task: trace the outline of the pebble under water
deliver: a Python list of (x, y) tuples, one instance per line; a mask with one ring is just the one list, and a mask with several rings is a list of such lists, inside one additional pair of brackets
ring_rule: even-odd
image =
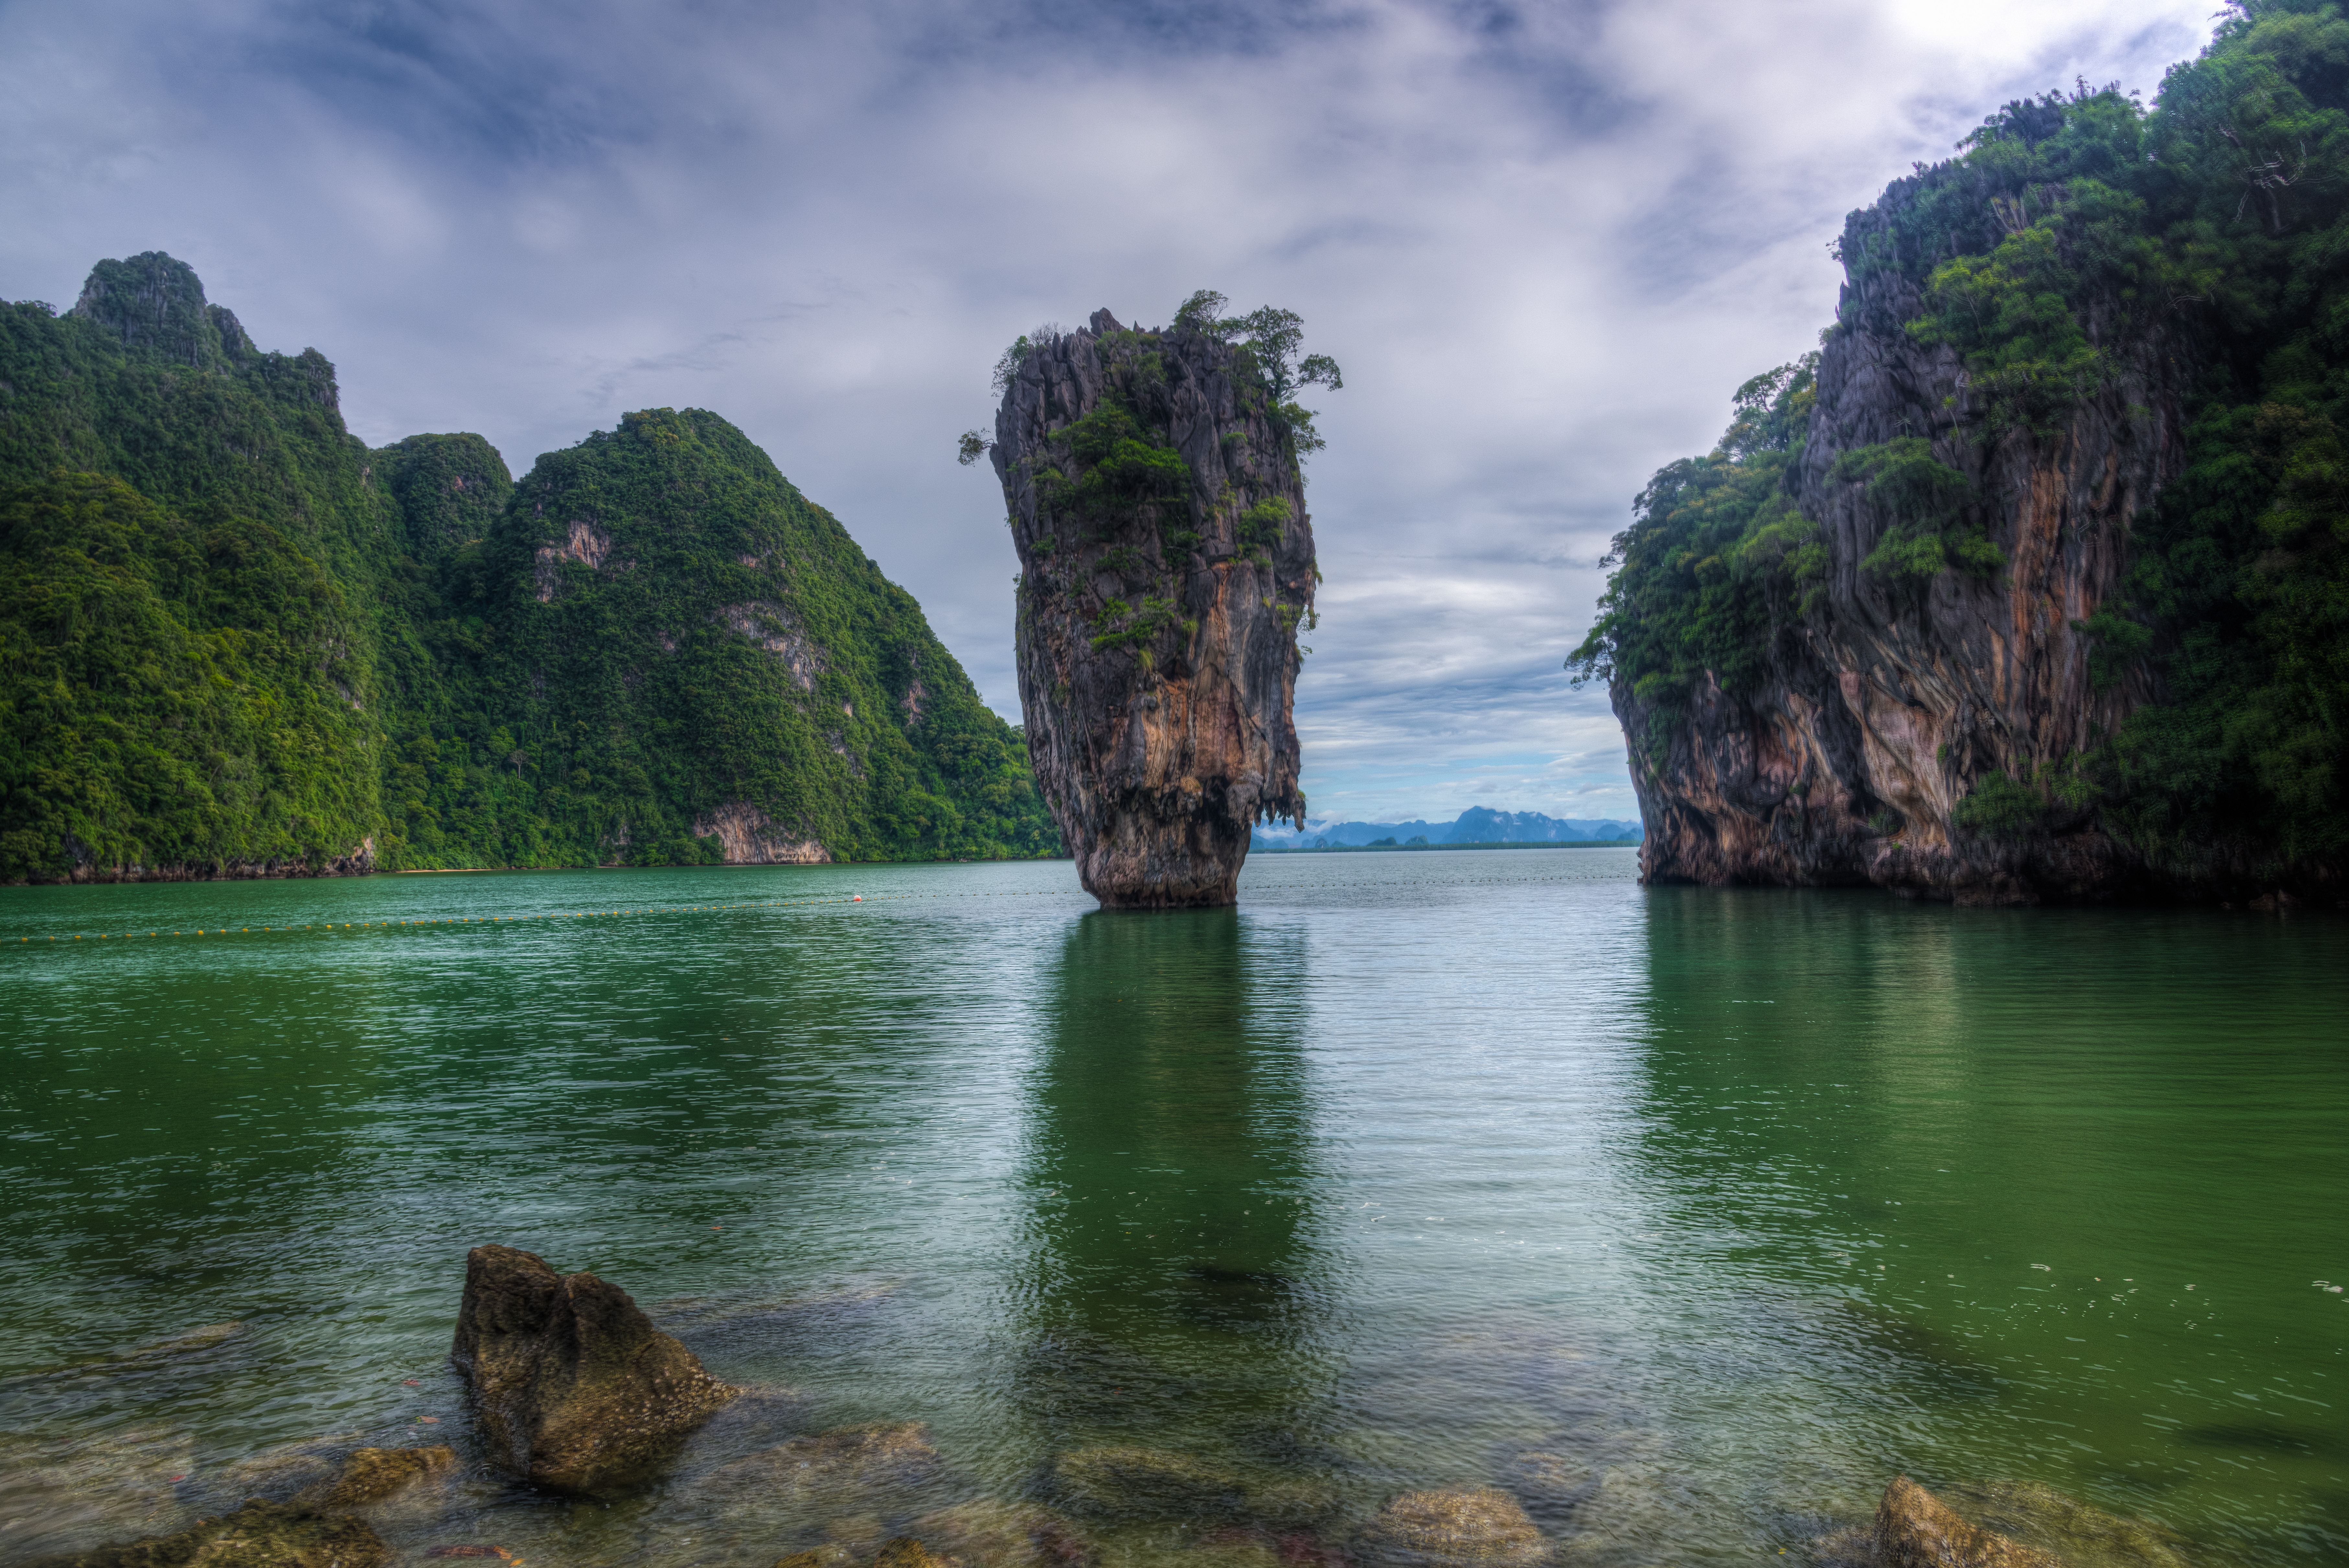
[[(285, 1496), (353, 1447), (452, 1442), (464, 1467), (367, 1516), (405, 1563), (489, 1545), (539, 1564), (756, 1565), (831, 1542), (862, 1557), (895, 1532), (1002, 1568), (1330, 1568), (1362, 1561), (1372, 1517), (1409, 1489), (1491, 1485), (1525, 1508), (1556, 1562), (1601, 1567), (1798, 1559), (1868, 1517), (1888, 1480), (2050, 1489), (2161, 1529), (2189, 1562), (2312, 1563), (2348, 1555), (2349, 921), (2210, 911), (1958, 910), (1864, 892), (1641, 888), (1629, 850), (1258, 856), (1237, 911), (1122, 915), (1093, 911), (1068, 864), (750, 868), (0, 890), (1, 1192), (0, 1559), (172, 1531), (248, 1495)], [(482, 1468), (447, 1355), (469, 1248), (494, 1241), (616, 1281), (720, 1377), (753, 1390), (696, 1437), (660, 1486), (607, 1504), (538, 1497)]]

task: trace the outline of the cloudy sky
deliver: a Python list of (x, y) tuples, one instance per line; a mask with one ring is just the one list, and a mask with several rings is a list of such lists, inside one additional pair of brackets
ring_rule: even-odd
[(955, 435), (991, 422), (990, 366), (1009, 339), (1042, 321), (1078, 324), (1097, 307), (1154, 325), (1196, 287), (1298, 310), (1348, 384), (1314, 398), (1329, 444), (1309, 470), (1325, 586), (1298, 702), (1315, 817), (1447, 819), (1473, 803), (1577, 817), (1633, 815), (1619, 733), (1600, 692), (1569, 690), (1559, 664), (1589, 624), (1606, 544), (1654, 468), (1712, 445), (1736, 383), (1813, 346), (1838, 283), (1826, 250), (1846, 212), (2013, 97), (2085, 78), (2145, 89), (2205, 41), (2217, 0), (880, 0), (820, 5), (730, 0), (0, 0), (0, 295), (70, 304), (93, 260), (160, 248), (189, 261), (266, 348), (318, 347), (336, 362), (352, 428), (378, 445), (417, 431), (480, 430), (516, 470), (643, 406), (707, 407), (740, 424), (919, 600), (993, 705), (1018, 717), (1010, 636), (1013, 556), (988, 470), (953, 462)]

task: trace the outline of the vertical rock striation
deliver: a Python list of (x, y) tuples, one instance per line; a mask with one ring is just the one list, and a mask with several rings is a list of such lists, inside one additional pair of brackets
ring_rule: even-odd
[[(2017, 427), (1985, 440), (1986, 412), (1953, 349), (1922, 345), (1904, 325), (1925, 313), (1916, 283), (1882, 271), (1844, 286), (1837, 325), (1821, 354), (1807, 443), (1791, 481), (1801, 511), (1819, 526), (1827, 561), (1822, 602), (1775, 630), (1762, 682), (1734, 696), (1708, 676), (1663, 726), (1628, 681), (1612, 687), (1647, 833), (1640, 861), (1649, 881), (1709, 883), (1868, 884), (1972, 903), (2105, 894), (2141, 875), (2136, 858), (2083, 810), (2015, 840), (1975, 836), (1954, 824), (1952, 811), (1987, 777), (2030, 779), (2092, 748), (2155, 694), (2142, 665), (2101, 686), (2091, 675), (2092, 640), (2078, 628), (2122, 581), (2133, 521), (2184, 464), (2181, 407), (2189, 372), (2182, 352), (2161, 327), (2125, 329), (2116, 310), (2085, 324), (2116, 373), (2051, 431)], [(1929, 438), (1933, 457), (1965, 475), (2006, 565), (1992, 576), (1944, 570), (1926, 583), (1882, 578), (1860, 564), (1902, 519), (1837, 467), (1843, 455), (1904, 438)], [(1880, 211), (1855, 215), (1844, 253), (1866, 254), (1867, 223), (1889, 221)]]
[(1292, 436), (1249, 349), (1195, 328), (1132, 331), (1101, 310), (1084, 330), (1045, 335), (1021, 356), (998, 413), (993, 454), (1021, 565), (1017, 638), (1020, 687), (1032, 765), (1086, 889), (1112, 909), (1230, 905), (1256, 820), (1304, 815), (1292, 709), (1300, 620), (1309, 622), (1318, 573)]

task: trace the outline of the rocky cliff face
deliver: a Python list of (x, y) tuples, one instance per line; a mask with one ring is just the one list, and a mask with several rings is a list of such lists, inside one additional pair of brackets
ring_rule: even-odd
[(998, 416), (993, 453), (1022, 568), (1016, 634), (1030, 757), (1085, 887), (1110, 908), (1229, 905), (1257, 820), (1303, 815), (1291, 705), (1298, 665), (1297, 624), (1310, 617), (1317, 570), (1297, 459), (1246, 349), (1198, 330), (1128, 331), (1104, 310), (1085, 328), (1031, 345), (1009, 384)]
[[(2141, 873), (2134, 857), (2080, 812), (2066, 820), (2058, 806), (2037, 830), (2012, 840), (1976, 835), (1953, 824), (1952, 810), (1992, 774), (2028, 781), (2094, 746), (2153, 694), (2141, 666), (2101, 686), (2091, 676), (2092, 640), (2076, 629), (2120, 583), (2134, 520), (2184, 463), (2180, 407), (2189, 369), (2167, 332), (2090, 321), (2089, 333), (2119, 373), (2051, 433), (2015, 428), (1985, 440), (1986, 412), (1953, 350), (1921, 346), (1903, 326), (1924, 313), (1915, 283), (1894, 273), (1845, 287), (1837, 325), (1821, 356), (1808, 440), (1794, 480), (1801, 511), (1820, 526), (1829, 562), (1822, 603), (1776, 632), (1761, 686), (1733, 696), (1713, 681), (1701, 686), (1660, 758), (1644, 745), (1651, 715), (1627, 684), (1614, 688), (1647, 832), (1641, 864), (1650, 880), (1711, 883), (1866, 883), (1975, 903), (2091, 896), (2123, 889)], [(1930, 438), (1933, 456), (1965, 475), (2006, 565), (1992, 575), (1944, 570), (1926, 583), (1891, 583), (1859, 564), (1900, 520), (1836, 469), (1844, 453), (1907, 437)]]

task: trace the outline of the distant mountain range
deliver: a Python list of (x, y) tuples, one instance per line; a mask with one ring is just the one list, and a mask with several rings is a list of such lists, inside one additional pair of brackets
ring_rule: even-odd
[(1537, 812), (1507, 812), (1477, 806), (1465, 810), (1452, 823), (1433, 823), (1423, 820), (1387, 823), (1352, 821), (1309, 825), (1300, 832), (1284, 824), (1257, 826), (1251, 844), (1258, 848), (1363, 847), (1392, 841), (1400, 847), (1420, 839), (1428, 844), (1551, 842), (1582, 842), (1641, 838), (1642, 830), (1639, 820), (1553, 819)]

